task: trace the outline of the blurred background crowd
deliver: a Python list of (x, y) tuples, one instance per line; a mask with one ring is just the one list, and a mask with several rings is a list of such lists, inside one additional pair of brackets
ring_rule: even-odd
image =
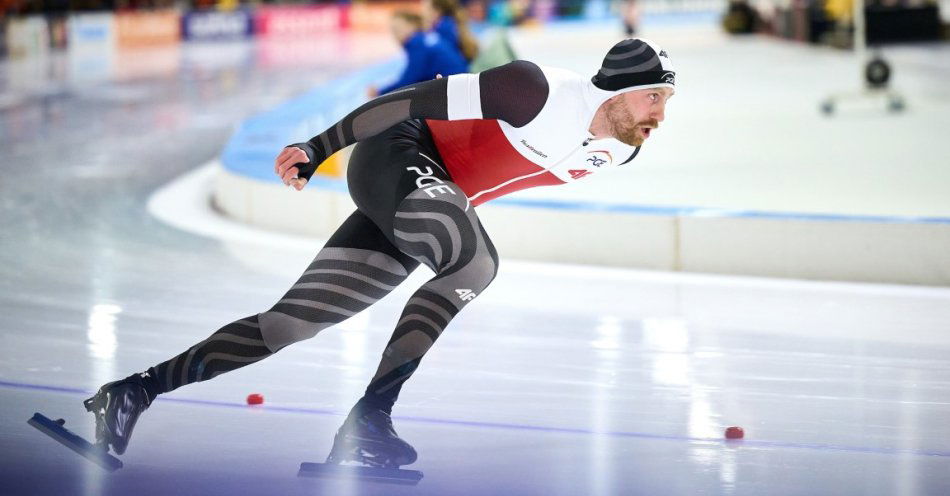
[[(401, 20), (455, 39), (448, 40), (457, 44), (459, 26), (442, 29), (437, 24), (439, 18), (448, 15), (463, 25), (472, 22), (476, 31), (483, 25), (508, 25), (541, 23), (554, 19), (620, 19), (627, 34), (634, 34), (641, 13), (675, 11), (721, 11), (723, 28), (732, 34), (766, 33), (803, 42), (846, 47), (852, 42), (850, 34), (855, 0), (449, 0), (436, 3), (382, 0), (347, 1), (225, 0), (0, 0), (0, 56), (16, 57), (90, 43), (135, 46), (175, 43), (184, 40), (230, 39), (280, 35), (310, 36), (340, 29), (373, 30), (391, 28), (393, 12), (414, 12), (422, 17)], [(869, 43), (947, 39), (948, 0), (863, 0)], [(471, 62), (474, 57), (470, 45), (465, 59)], [(441, 10), (440, 16), (430, 15), (433, 9)], [(462, 39), (471, 45), (464, 31)]]

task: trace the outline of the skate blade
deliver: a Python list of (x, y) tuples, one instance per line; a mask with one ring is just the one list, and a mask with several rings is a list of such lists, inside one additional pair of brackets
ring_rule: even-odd
[(341, 465), (332, 463), (311, 463), (305, 462), (300, 465), (298, 477), (312, 477), (330, 479), (356, 479), (365, 481), (409, 485), (416, 485), (423, 477), (423, 472), (414, 470), (406, 470), (395, 468), (384, 468), (360, 466)]
[(111, 455), (104, 449), (96, 446), (65, 428), (58, 422), (50, 419), (39, 413), (34, 413), (32, 418), (27, 421), (33, 427), (96, 464), (107, 471), (112, 472), (123, 467), (123, 463), (117, 458)]

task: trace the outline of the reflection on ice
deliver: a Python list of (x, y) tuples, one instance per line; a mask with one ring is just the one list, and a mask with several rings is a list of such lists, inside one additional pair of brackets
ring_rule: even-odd
[(96, 304), (89, 311), (87, 336), (88, 342), (88, 349), (92, 358), (106, 360), (113, 360), (117, 346), (117, 341), (115, 332), (117, 316), (122, 310), (118, 305), (110, 304)]
[[(362, 366), (367, 359), (367, 341), (366, 336), (370, 321), (371, 311), (363, 311), (353, 316), (341, 323), (323, 332), (341, 332), (342, 345), (341, 355), (346, 365)], [(348, 367), (347, 370), (353, 370)]]

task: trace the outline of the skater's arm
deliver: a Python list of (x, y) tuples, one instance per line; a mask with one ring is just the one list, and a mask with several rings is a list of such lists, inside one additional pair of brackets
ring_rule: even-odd
[(538, 115), (547, 101), (549, 90), (548, 82), (540, 67), (529, 61), (519, 60), (476, 74), (461, 74), (448, 77), (447, 85), (447, 117), (442, 120), (495, 119), (503, 121), (514, 127), (523, 127)]
[[(374, 99), (361, 106), (325, 131), (305, 142), (290, 145), (282, 151), (275, 162), (275, 171), (286, 184), (293, 184), (299, 190), (313, 174), (318, 166), (331, 155), (344, 147), (375, 135), (401, 122), (412, 119), (453, 120), (478, 119), (499, 119), (515, 127), (524, 126), (540, 113), (548, 97), (548, 83), (541, 69), (535, 64), (525, 61), (516, 61), (511, 63), (476, 74), (460, 74), (411, 85)], [(295, 177), (303, 179), (291, 182)]]

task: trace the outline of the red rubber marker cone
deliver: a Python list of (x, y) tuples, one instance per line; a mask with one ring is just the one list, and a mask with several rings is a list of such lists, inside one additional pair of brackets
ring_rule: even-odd
[(726, 439), (742, 439), (744, 436), (744, 432), (742, 428), (737, 426), (730, 426), (725, 431), (725, 435)]
[(263, 395), (256, 393), (248, 395), (246, 400), (248, 405), (258, 405), (263, 404), (264, 400)]

